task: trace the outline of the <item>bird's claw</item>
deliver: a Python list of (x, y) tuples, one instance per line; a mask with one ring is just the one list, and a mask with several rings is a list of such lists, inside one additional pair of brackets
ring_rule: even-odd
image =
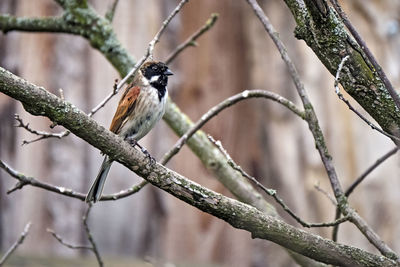
[(141, 147), (141, 150), (144, 155), (145, 153), (145, 155), (149, 160), (151, 165), (155, 164), (156, 162), (155, 158), (151, 156), (149, 152), (143, 147)]
[(138, 143), (135, 139), (130, 137), (126, 137), (125, 140), (133, 147), (138, 146), (141, 150), (144, 155), (149, 159), (151, 165), (155, 164), (156, 161), (154, 157), (152, 157), (148, 151)]

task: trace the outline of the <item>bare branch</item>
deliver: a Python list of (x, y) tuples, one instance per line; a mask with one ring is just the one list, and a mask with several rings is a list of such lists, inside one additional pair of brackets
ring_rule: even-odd
[(268, 91), (264, 90), (245, 90), (245, 91), (230, 97), (224, 100), (206, 112), (186, 133), (181, 136), (181, 137), (174, 146), (168, 153), (163, 156), (162, 162), (166, 162), (172, 157), (180, 151), (180, 150), (190, 137), (212, 118), (219, 114), (223, 110), (243, 100), (253, 98), (264, 98), (272, 100), (282, 105), (304, 120), (305, 116), (304, 112), (297, 108), (295, 104), (289, 100), (283, 97), (278, 94)]
[(337, 206), (337, 202), (336, 201), (327, 191), (320, 187), (319, 181), (318, 183), (314, 185), (314, 188), (319, 192), (326, 196), (331, 202), (334, 206)]
[(24, 140), (22, 143), (22, 145), (24, 145), (32, 143), (45, 139), (52, 138), (56, 138), (61, 139), (66, 136), (68, 136), (70, 132), (69, 131), (65, 131), (58, 133), (52, 133), (40, 131), (35, 130), (29, 127), (29, 123), (24, 124), (23, 120), (20, 118), (18, 114), (15, 114), (15, 119), (16, 119), (18, 123), (18, 124), (14, 126), (17, 127), (23, 128), (29, 132), (35, 135), (38, 135), (39, 137), (35, 139), (27, 141), (28, 140)]
[(183, 50), (190, 46), (197, 46), (196, 40), (202, 35), (205, 33), (213, 27), (217, 20), (219, 15), (216, 13), (212, 13), (211, 16), (202, 27), (181, 44), (166, 58), (165, 63), (168, 64), (174, 60)]
[[(87, 194), (80, 193), (68, 188), (56, 186), (51, 184), (42, 182), (32, 177), (28, 177), (21, 173), (13, 169), (4, 162), (0, 160), (0, 168), (4, 169), (10, 176), (18, 180), (18, 183), (11, 189), (6, 192), (9, 194), (19, 189), (21, 189), (26, 185), (30, 185), (36, 187), (59, 194), (70, 197), (78, 199), (84, 201)], [(105, 201), (116, 200), (127, 197), (140, 191), (147, 183), (146, 181), (143, 181), (138, 184), (127, 189), (121, 191), (115, 194), (103, 195), (100, 200)]]
[(16, 17), (11, 15), (3, 14), (0, 17), (0, 29), (5, 33), (16, 30), (20, 31), (37, 32), (69, 32), (73, 29), (67, 26), (63, 17), (46, 17), (34, 18)]
[(88, 218), (92, 206), (89, 202), (88, 207), (83, 217), (83, 223), (87, 237), (92, 247), (92, 249), (91, 249), (95, 255), (100, 267), (104, 266), (104, 265), (99, 252), (97, 248), (97, 246), (91, 234), (90, 229), (87, 222)]
[(55, 231), (51, 229), (47, 229), (47, 231), (53, 235), (53, 237), (63, 245), (71, 249), (87, 249), (92, 251), (95, 255), (97, 260), (100, 267), (104, 266), (104, 265), (99, 252), (97, 248), (97, 246), (91, 234), (90, 229), (87, 222), (90, 210), (91, 210), (92, 205), (88, 203), (88, 207), (84, 214), (82, 218), (83, 225), (89, 242), (90, 242), (91, 246), (77, 245), (75, 245), (65, 242), (62, 237), (55, 233)]
[(0, 260), (0, 266), (2, 266), (11, 255), (18, 247), (18, 246), (22, 244), (26, 236), (28, 235), (31, 224), (31, 222), (28, 222), (24, 228), (23, 232), (21, 233), (19, 238), (18, 239), (9, 249), (3, 256)]
[(117, 78), (114, 82), (113, 91), (104, 99), (94, 108), (91, 111), (88, 115), (90, 117), (94, 115), (98, 110), (105, 106), (105, 105), (111, 98), (117, 94), (119, 90), (118, 87), (118, 81)]
[(161, 27), (154, 37), (150, 42), (148, 45), (145, 55), (139, 60), (131, 70), (118, 84), (116, 90), (119, 91), (122, 86), (127, 82), (127, 80), (134, 76), (137, 71), (142, 64), (150, 57), (152, 57), (153, 51), (155, 47), (156, 43), (158, 43), (159, 39), (165, 30), (167, 26), (174, 16), (180, 11), (184, 4), (185, 4), (190, 0), (181, 0), (181, 1), (178, 5), (163, 23)]
[(381, 157), (377, 159), (375, 163), (368, 168), (368, 169), (364, 171), (364, 173), (357, 178), (349, 187), (345, 192), (345, 195), (348, 197), (361, 182), (374, 170), (382, 163), (387, 159), (391, 157), (392, 155), (396, 154), (399, 148), (397, 146), (389, 151)]
[[(381, 157), (377, 159), (375, 163), (365, 170), (348, 188), (345, 192), (345, 196), (349, 197), (350, 195), (359, 184), (374, 170), (387, 159), (391, 157), (392, 155), (396, 154), (399, 148), (395, 147), (389, 151)], [(335, 241), (337, 241), (338, 231), (339, 231), (339, 227), (338, 226), (333, 229), (332, 238)], [(335, 217), (337, 220), (341, 215), (339, 211), (337, 209)]]
[(351, 111), (352, 111), (373, 129), (386, 136), (390, 138), (395, 140), (400, 141), (400, 138), (397, 137), (384, 131), (377, 126), (375, 125), (354, 108), (347, 99), (345, 99), (343, 95), (340, 91), (339, 85), (339, 81), (342, 69), (345, 63), (348, 60), (349, 56), (348, 54), (347, 56), (343, 57), (338, 67), (334, 83), (335, 91), (339, 98), (341, 100), (346, 104)]
[(111, 23), (113, 20), (116, 8), (119, 2), (119, 0), (114, 0), (114, 1), (107, 12), (105, 16), (106, 19)]
[(381, 66), (379, 64), (364, 41), (350, 21), (345, 13), (342, 9), (337, 0), (330, 0), (330, 1), (346, 26), (361, 48), (373, 66), (375, 70), (381, 79), (389, 93), (393, 99), (397, 107), (397, 111), (400, 112), (400, 98), (396, 91), (394, 90), (393, 86), (387, 77)]
[(71, 249), (87, 249), (92, 250), (92, 247), (88, 246), (79, 245), (75, 245), (68, 243), (67, 242), (63, 240), (63, 238), (56, 233), (55, 232), (55, 231), (51, 229), (47, 229), (47, 232), (51, 233), (54, 238), (61, 244), (66, 247), (70, 248)]
[(268, 18), (258, 4), (256, 0), (245, 0), (247, 1), (262, 24), (264, 28), (276, 46), (283, 60), (287, 66), (294, 83), (297, 91), (303, 103), (306, 115), (306, 120), (310, 130), (314, 138), (315, 143), (326, 171), (337, 202), (341, 212), (346, 216), (350, 216), (350, 221), (358, 227), (358, 228), (369, 241), (384, 255), (399, 262), (400, 262), (400, 258), (373, 230), (360, 216), (355, 210), (350, 207), (339, 180), (331, 156), (328, 151), (323, 134), (313, 107), (308, 97), (303, 84), (301, 81), (295, 66), (288, 54), (285, 46), (279, 38), (279, 34), (275, 30)]
[(85, 114), (75, 106), (24, 80), (6, 71), (0, 67), (0, 92), (5, 94), (21, 102), (27, 111), (34, 115), (41, 115), (53, 120), (90, 144), (116, 160), (151, 183), (174, 196), (203, 211), (224, 220), (236, 228), (243, 229), (250, 232), (254, 238), (266, 239), (321, 262), (344, 266), (356, 266), (359, 262), (371, 266), (396, 266), (395, 262), (387, 257), (374, 255), (358, 248), (336, 243), (316, 235), (298, 229), (249, 205), (214, 192), (159, 164), (150, 164), (146, 156), (136, 149), (126, 145), (125, 141), (120, 137), (107, 130)]
[(337, 219), (333, 222), (325, 223), (308, 223), (303, 220), (291, 210), (277, 194), (276, 190), (267, 188), (262, 184), (254, 177), (245, 172), (238, 164), (236, 164), (228, 153), (223, 147), (220, 141), (216, 141), (211, 135), (208, 135), (209, 140), (216, 145), (219, 149), (225, 156), (229, 165), (234, 169), (241, 173), (242, 176), (250, 180), (260, 188), (268, 195), (274, 198), (275, 201), (293, 218), (300, 224), (304, 227), (310, 228), (315, 227), (330, 227), (335, 226), (349, 220), (348, 216), (341, 218)]

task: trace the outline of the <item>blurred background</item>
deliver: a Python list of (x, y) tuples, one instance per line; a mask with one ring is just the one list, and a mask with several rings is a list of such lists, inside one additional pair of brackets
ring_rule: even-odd
[[(122, 200), (98, 203), (93, 207), (89, 220), (92, 233), (107, 266), (134, 266), (135, 261), (162, 266), (166, 263), (180, 266), (296, 266), (283, 249), (270, 242), (252, 239), (249, 233), (234, 229), (229, 225), (182, 202), (149, 184), (138, 193)], [(174, 74), (169, 83), (170, 96), (194, 122), (211, 107), (224, 99), (245, 89), (264, 89), (278, 93), (299, 104), (299, 100), (279, 54), (245, 1), (203, 0), (189, 2), (171, 23), (156, 48), (155, 58), (162, 61), (179, 44), (205, 23), (212, 13), (219, 13), (219, 20), (213, 28), (198, 40), (199, 47), (186, 49), (170, 66)], [(331, 194), (327, 177), (306, 124), (276, 103), (259, 99), (243, 102), (223, 112), (204, 127), (205, 131), (221, 141), (234, 160), (268, 187), (275, 189), (291, 208), (309, 222), (332, 221), (336, 210), (329, 199), (314, 188), (317, 184)], [(9, 32), (5, 35), (0, 32), (0, 65), (27, 80), (56, 94), (61, 87), (66, 99), (87, 113), (108, 94), (119, 75), (104, 57), (78, 35)], [(332, 77), (307, 46), (293, 37), (294, 21), (283, 1), (264, 0), (259, 2), (284, 41), (314, 104), (340, 179), (345, 188), (379, 157), (395, 146), (391, 141), (370, 128), (353, 114), (335, 95)], [(30, 234), (18, 251), (18, 256), (71, 259), (95, 259), (89, 251), (70, 250), (58, 243), (45, 229), (52, 228), (67, 241), (76, 244), (88, 243), (81, 222), (86, 205), (80, 201), (28, 186), (9, 195), (5, 192), (14, 186), (17, 181), (0, 170), (0, 251), (6, 251), (18, 237), (27, 221), (32, 221)], [(14, 113), (18, 114), (35, 129), (49, 131), (50, 120), (29, 115), (18, 102), (0, 94), (0, 158), (22, 173), (50, 183), (86, 193), (97, 172), (102, 160), (100, 152), (73, 135), (60, 140), (50, 139), (22, 146), (22, 141), (36, 138), (23, 129), (15, 127)], [(396, 154), (376, 170), (357, 189), (350, 198), (351, 203), (377, 232), (395, 251), (400, 252), (400, 199), (399, 158)], [(384, 68), (395, 87), (399, 87), (400, 36), (399, 32), (400, 2), (395, 0), (351, 0), (343, 2), (343, 7)], [(118, 38), (136, 60), (143, 55), (147, 45), (178, 1), (172, 0), (120, 0), (113, 23)], [(195, 155), (186, 147), (166, 166), (205, 186), (228, 196), (232, 195), (202, 165)], [(62, 11), (53, 0), (0, 0), (0, 12), (21, 16), (47, 16), (60, 15)], [(176, 142), (177, 138), (163, 121), (141, 142), (158, 160)], [(104, 193), (115, 193), (142, 180), (119, 164), (113, 164)], [(339, 241), (377, 253), (353, 225), (346, 224), (340, 228)], [(107, 128), (119, 99), (119, 95), (93, 117)], [(112, 1), (89, 1), (99, 14), (105, 14)], [(330, 238), (332, 229), (311, 229), (315, 233)], [(299, 226), (279, 208), (279, 213), (290, 223)], [(62, 126), (51, 131), (63, 131)], [(22, 265), (10, 259), (10, 264)]]

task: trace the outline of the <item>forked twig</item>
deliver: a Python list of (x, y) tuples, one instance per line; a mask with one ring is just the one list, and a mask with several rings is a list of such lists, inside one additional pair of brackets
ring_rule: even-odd
[[(361, 184), (361, 183), (368, 175), (385, 161), (393, 155), (396, 154), (399, 149), (397, 146), (396, 147), (392, 149), (376, 160), (376, 162), (369, 167), (351, 184), (345, 192), (346, 197), (349, 197), (352, 192), (354, 191), (357, 186)], [(338, 234), (339, 228), (337, 225), (333, 230), (332, 235), (332, 240), (337, 241)], [(337, 210), (335, 216), (336, 220), (337, 219), (339, 218), (341, 214), (339, 210)]]
[(87, 208), (82, 218), (84, 228), (89, 242), (90, 242), (91, 246), (78, 245), (74, 245), (64, 241), (62, 237), (55, 233), (55, 231), (51, 229), (47, 229), (48, 232), (51, 233), (54, 238), (61, 244), (71, 249), (87, 249), (92, 251), (95, 255), (97, 261), (100, 267), (103, 267), (104, 265), (103, 261), (99, 252), (97, 248), (97, 246), (91, 234), (91, 232), (87, 222), (89, 213), (92, 207), (93, 206), (89, 203)]
[(32, 140), (26, 141), (28, 140), (23, 140), (22, 145), (30, 144), (31, 143), (41, 140), (51, 138), (56, 138), (60, 139), (64, 137), (69, 135), (70, 132), (69, 131), (65, 131), (58, 133), (52, 133), (40, 131), (35, 130), (30, 127), (28, 122), (25, 124), (18, 114), (15, 114), (15, 118), (18, 123), (18, 124), (14, 126), (17, 127), (23, 128), (29, 132), (40, 137), (37, 138)]
[[(5, 170), (10, 176), (18, 180), (17, 184), (11, 189), (7, 191), (7, 195), (19, 189), (21, 189), (26, 185), (32, 185), (30, 186), (41, 188), (51, 192), (78, 199), (84, 201), (87, 194), (80, 193), (68, 188), (56, 186), (48, 183), (42, 182), (35, 178), (26, 176), (10, 167), (4, 162), (0, 159), (0, 168)], [(105, 201), (116, 200), (127, 197), (140, 191), (148, 182), (144, 180), (138, 184), (114, 194), (103, 195), (100, 200)]]
[(216, 141), (212, 136), (208, 135), (209, 140), (224, 154), (227, 159), (228, 164), (234, 169), (238, 171), (241, 175), (254, 183), (268, 195), (274, 198), (275, 201), (293, 218), (300, 224), (304, 227), (310, 228), (315, 227), (331, 227), (340, 224), (349, 220), (350, 216), (346, 216), (335, 220), (336, 221), (325, 223), (308, 223), (303, 220), (291, 210), (277, 194), (276, 190), (267, 188), (262, 184), (254, 177), (248, 174), (237, 164), (233, 161), (231, 157), (223, 147), (220, 141)]

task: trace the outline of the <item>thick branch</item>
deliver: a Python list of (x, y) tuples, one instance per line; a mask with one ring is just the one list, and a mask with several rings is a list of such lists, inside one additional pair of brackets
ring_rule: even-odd
[(17, 31), (40, 32), (66, 32), (70, 33), (73, 29), (67, 25), (63, 17), (47, 17), (33, 18), (17, 17), (9, 15), (0, 15), (0, 29), (5, 33), (17, 30)]
[[(68, 28), (68, 32), (74, 34), (78, 34), (85, 38), (89, 41), (93, 48), (98, 49), (109, 61), (123, 77), (130, 71), (135, 64), (133, 59), (122, 46), (115, 34), (109, 21), (96, 14), (92, 9), (78, 9), (72, 12), (69, 7), (77, 1), (56, 0), (65, 10), (64, 16), (68, 17), (67, 26), (70, 22), (75, 27)], [(259, 193), (240, 175), (227, 164), (224, 157), (213, 145), (202, 131), (198, 131), (188, 143), (188, 145), (195, 153), (207, 168), (213, 172), (221, 183), (222, 183), (237, 197), (242, 201), (256, 207), (260, 210), (276, 215), (276, 212), (272, 205), (265, 201)], [(172, 129), (179, 135), (183, 135), (193, 124), (189, 118), (169, 99), (166, 112), (163, 118)], [(48, 31), (46, 28), (42, 31)]]
[(283, 222), (272, 216), (267, 216), (262, 212), (253, 207), (209, 190), (158, 164), (150, 165), (146, 157), (138, 151), (127, 145), (125, 141), (99, 125), (77, 108), (43, 89), (27, 82), (0, 67), (0, 91), (21, 102), (26, 110), (32, 114), (45, 116), (58, 124), (63, 126), (79, 137), (121, 163), (154, 185), (195, 207), (230, 223), (233, 227), (249, 231), (254, 238), (260, 238), (272, 241), (294, 251), (319, 261), (331, 264), (345, 266), (397, 266), (393, 261), (382, 256), (378, 256), (350, 246), (341, 245), (298, 229)]
[(374, 119), (382, 128), (386, 132), (398, 136), (400, 131), (400, 114), (393, 99), (382, 81), (376, 71), (365, 57), (362, 49), (347, 32), (341, 20), (332, 8), (327, 8), (325, 13), (315, 6), (315, 0), (296, 1), (288, 0), (284, 0), (294, 16), (297, 25), (295, 31), (296, 37), (305, 41), (314, 52), (329, 71), (335, 76), (339, 64), (344, 56), (349, 55), (349, 58), (342, 72), (340, 81), (343, 87)]
[[(339, 209), (345, 216), (349, 216), (351, 222), (354, 223), (367, 239), (384, 255), (400, 262), (400, 258), (396, 254), (373, 230), (359, 215), (356, 211), (349, 206), (347, 199), (344, 194), (333, 163), (332, 158), (325, 143), (325, 139), (323, 134), (313, 107), (308, 97), (303, 84), (300, 79), (294, 64), (291, 60), (283, 43), (279, 38), (278, 34), (261, 8), (258, 4), (256, 0), (247, 0), (247, 1), (261, 22), (264, 28), (271, 38), (277, 47), (282, 57), (288, 68), (290, 74), (294, 82), (297, 91), (302, 101), (305, 110), (306, 118), (309, 128), (314, 138), (316, 147), (320, 155), (321, 159), (329, 178)], [(325, 16), (327, 11), (324, 7), (328, 7), (324, 1), (315, 1), (309, 0), (308, 4), (312, 6), (316, 12), (322, 12), (324, 15), (319, 14), (322, 21), (321, 16)], [(316, 5), (316, 2), (321, 2), (320, 5)]]

